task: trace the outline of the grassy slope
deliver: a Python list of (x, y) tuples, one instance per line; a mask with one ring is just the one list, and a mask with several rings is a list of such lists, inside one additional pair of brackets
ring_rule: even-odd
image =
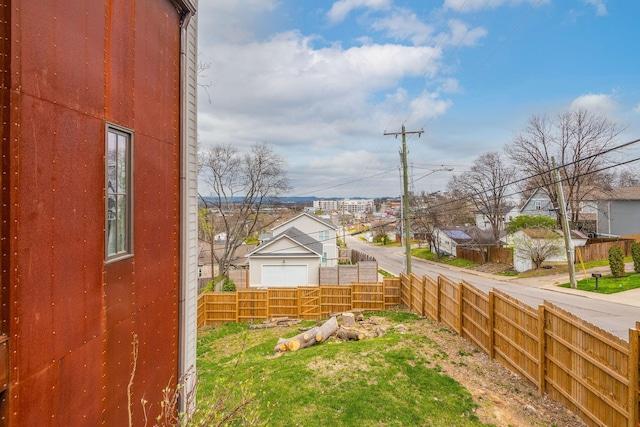
[(441, 374), (440, 364), (449, 357), (433, 343), (423, 336), (411, 334), (411, 324), (419, 319), (407, 313), (392, 314), (394, 322), (402, 322), (407, 329), (406, 334), (395, 328), (390, 328), (383, 337), (348, 343), (329, 342), (277, 357), (273, 357), (273, 349), (279, 335), (292, 336), (299, 332), (296, 328), (248, 331), (246, 324), (222, 326), (201, 331), (198, 346), (198, 363), (200, 387), (198, 405), (207, 405), (207, 400), (218, 392), (233, 394), (245, 386), (256, 398), (256, 408), (264, 425), (337, 426), (482, 426), (473, 413), (474, 405), (470, 393), (448, 376)]

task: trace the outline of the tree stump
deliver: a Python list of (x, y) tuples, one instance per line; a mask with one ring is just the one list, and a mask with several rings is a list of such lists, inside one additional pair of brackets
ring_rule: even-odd
[(341, 316), (342, 320), (342, 326), (348, 328), (352, 328), (356, 326), (355, 319), (355, 313), (346, 312), (344, 314), (343, 312)]

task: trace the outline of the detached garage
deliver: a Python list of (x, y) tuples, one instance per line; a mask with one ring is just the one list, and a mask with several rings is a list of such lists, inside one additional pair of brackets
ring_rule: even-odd
[(306, 286), (308, 283), (308, 265), (293, 265), (277, 264), (275, 265), (262, 265), (262, 286), (273, 287), (289, 287)]
[(322, 243), (304, 234), (298, 229), (292, 227), (267, 242), (259, 246), (255, 250), (248, 254), (250, 274), (250, 287), (292, 287), (318, 285), (319, 281), (319, 270), (322, 260)]

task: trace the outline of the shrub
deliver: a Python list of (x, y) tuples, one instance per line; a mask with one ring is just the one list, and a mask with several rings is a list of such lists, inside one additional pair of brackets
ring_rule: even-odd
[(232, 292), (236, 291), (236, 287), (234, 283), (230, 279), (226, 278), (225, 279), (222, 286), (222, 291), (225, 292)]
[(214, 292), (213, 281), (209, 281), (204, 288), (200, 291), (201, 293), (208, 292)]
[(635, 242), (630, 245), (631, 254), (633, 261), (633, 266), (634, 270), (636, 273), (640, 273), (640, 242)]
[(622, 250), (620, 246), (614, 245), (609, 250), (609, 264), (611, 273), (613, 277), (617, 278), (624, 277), (625, 274), (624, 257)]

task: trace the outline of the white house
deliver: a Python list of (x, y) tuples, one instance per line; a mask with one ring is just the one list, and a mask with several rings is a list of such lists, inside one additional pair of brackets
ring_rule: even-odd
[[(511, 220), (520, 214), (520, 207), (513, 205), (506, 205), (502, 207), (502, 211), (503, 221), (501, 225), (501, 231), (505, 229), (509, 224)], [(483, 230), (490, 230), (491, 226), (488, 214), (487, 214), (486, 210), (480, 210), (482, 211), (476, 212), (475, 219), (477, 227)]]
[[(514, 247), (514, 267), (516, 271), (521, 272), (533, 269), (534, 265), (532, 260), (530, 254), (523, 246), (541, 247), (551, 245), (558, 245), (558, 253), (547, 257), (544, 262), (551, 263), (567, 263), (566, 251), (564, 245), (562, 230), (525, 229), (512, 234), (508, 238), (509, 243)], [(571, 248), (585, 246), (588, 239), (588, 237), (579, 231), (571, 230)], [(512, 243), (525, 240), (532, 243), (526, 243), (521, 246)]]
[[(445, 228), (435, 229), (434, 235), (437, 242), (430, 242), (430, 250), (435, 253), (437, 250), (441, 254), (456, 256), (456, 249), (458, 245), (469, 247), (483, 247), (496, 245), (496, 243), (490, 230), (484, 230), (475, 226), (466, 226), (462, 227)], [(501, 235), (505, 234), (503, 231)]]
[(299, 215), (283, 223), (272, 228), (272, 237), (277, 235), (292, 227), (294, 227), (304, 234), (321, 243), (322, 249), (320, 253), (322, 258), (321, 262), (323, 267), (332, 267), (338, 265), (337, 231), (337, 227), (329, 221), (315, 215), (304, 212)]
[[(521, 208), (519, 214), (540, 215), (548, 216), (552, 218), (556, 218), (556, 210), (551, 202), (550, 197), (544, 188), (537, 188)], [(579, 215), (579, 224), (573, 224), (573, 226), (589, 232), (595, 232), (598, 209), (597, 202), (594, 195), (592, 191), (578, 203)], [(571, 215), (572, 212), (571, 205), (567, 200), (567, 215)]]
[(323, 257), (323, 244), (295, 227), (291, 227), (276, 235), (270, 240), (259, 246), (247, 255), (249, 262), (250, 287), (287, 287), (310, 286), (319, 285), (319, 271)]

